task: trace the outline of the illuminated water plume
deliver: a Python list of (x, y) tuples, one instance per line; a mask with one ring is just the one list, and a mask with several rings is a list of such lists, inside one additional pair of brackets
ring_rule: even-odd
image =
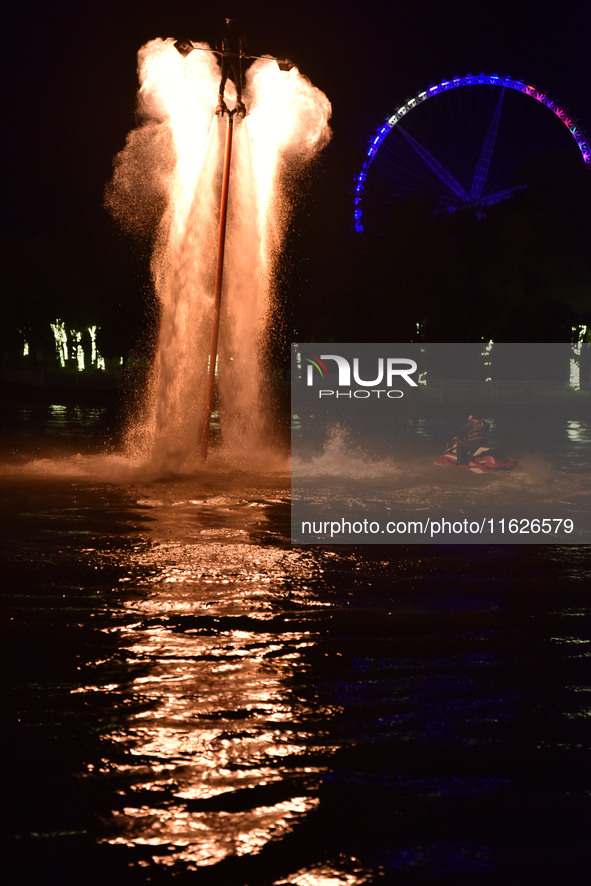
[[(157, 356), (143, 410), (129, 431), (129, 445), (136, 455), (140, 453), (155, 467), (170, 470), (188, 469), (194, 465), (203, 414), (217, 251), (217, 230), (226, 119), (214, 116), (219, 76), (218, 60), (205, 44), (194, 44), (197, 50), (182, 58), (171, 39), (151, 41), (139, 50), (139, 126), (129, 134), (125, 149), (117, 156), (109, 200), (113, 213), (131, 228), (153, 236), (152, 274), (160, 305), (160, 326)], [(295, 68), (283, 73), (271, 58), (257, 60), (247, 72), (244, 96), (249, 116), (235, 121), (226, 243), (218, 367), (218, 396), (224, 455), (247, 459), (259, 450), (267, 432), (261, 356), (266, 347), (266, 330), (273, 311), (273, 275), (290, 209), (286, 186), (288, 178), (329, 141), (330, 102)], [(225, 100), (232, 108), (235, 95), (233, 84), (229, 83)]]

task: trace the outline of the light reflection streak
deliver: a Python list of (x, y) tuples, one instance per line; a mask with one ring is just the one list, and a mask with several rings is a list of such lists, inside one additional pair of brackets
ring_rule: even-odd
[(310, 869), (306, 869), (298, 872), (290, 876), (289, 880), (282, 880), (277, 882), (274, 886), (359, 886), (373, 879), (373, 875), (368, 872), (364, 875), (361, 868), (354, 873), (348, 873), (343, 871), (337, 872), (332, 868), (326, 865), (321, 865)]
[[(318, 788), (328, 759), (333, 751), (328, 740), (328, 725), (336, 710), (299, 702), (297, 686), (309, 666), (305, 658), (318, 640), (313, 630), (301, 629), (301, 606), (314, 603), (304, 589), (319, 567), (305, 552), (214, 542), (191, 544), (162, 541), (162, 530), (168, 526), (167, 507), (152, 508), (151, 544), (135, 550), (132, 563), (142, 580), (118, 585), (120, 598), (116, 622), (103, 629), (108, 638), (116, 638), (120, 656), (125, 658), (128, 679), (78, 688), (77, 692), (104, 693), (123, 719), (103, 737), (111, 748), (100, 775), (122, 780), (121, 807), (113, 810), (104, 842), (117, 845), (154, 847), (153, 863), (168, 866), (181, 862), (186, 869), (215, 864), (227, 857), (258, 853), (269, 841), (283, 838), (318, 805)], [(300, 617), (300, 630), (292, 630), (294, 604)]]
[[(173, 809), (160, 814), (155, 821), (151, 807), (124, 808), (120, 819), (123, 828), (133, 834), (127, 837), (119, 837), (112, 840), (112, 844), (162, 846), (163, 842), (170, 844), (176, 851), (157, 859), (163, 864), (171, 866), (177, 863), (180, 853), (188, 871), (198, 866), (217, 864), (228, 856), (242, 856), (260, 851), (268, 841), (270, 835), (276, 839), (284, 836), (297, 820), (317, 805), (317, 800), (305, 797), (298, 797), (269, 807), (261, 806), (254, 812), (239, 813), (191, 814)], [(216, 834), (217, 840), (213, 844), (208, 838), (213, 830)], [(142, 829), (139, 834), (133, 835), (134, 828)]]

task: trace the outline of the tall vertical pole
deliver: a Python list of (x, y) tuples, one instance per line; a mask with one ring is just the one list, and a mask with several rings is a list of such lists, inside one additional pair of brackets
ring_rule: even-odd
[(202, 429), (201, 446), (201, 457), (203, 461), (207, 460), (210, 432), (210, 424), (214, 393), (220, 318), (225, 241), (227, 210), (233, 131), (233, 112), (229, 112), (228, 116), (221, 200), (219, 232), (212, 329), (211, 341), (209, 353), (209, 369)]

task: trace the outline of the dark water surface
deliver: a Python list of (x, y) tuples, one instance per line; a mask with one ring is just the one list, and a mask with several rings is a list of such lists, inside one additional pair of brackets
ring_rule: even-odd
[(34, 425), (22, 412), (6, 434), (0, 472), (5, 736), (2, 792), (7, 814), (3, 855), (9, 884), (223, 884), (229, 886), (351, 886), (374, 883), (587, 883), (591, 862), (591, 618), (588, 546), (293, 547), (289, 540), (289, 477), (282, 468), (258, 474), (218, 465), (190, 476), (147, 477), (101, 449), (105, 415), (51, 412)]

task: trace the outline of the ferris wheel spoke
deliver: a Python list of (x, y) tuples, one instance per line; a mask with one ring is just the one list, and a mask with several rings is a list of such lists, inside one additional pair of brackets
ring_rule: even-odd
[(496, 142), (504, 97), (505, 88), (503, 87), (492, 118), (487, 131), (476, 167), (471, 190), (471, 195), (472, 199), (479, 199), (486, 184)]
[(413, 137), (400, 126), (398, 126), (398, 130), (405, 138), (423, 160), (444, 184), (462, 201), (469, 201), (470, 197), (462, 186), (453, 176), (430, 152)]
[(475, 201), (480, 205), (493, 205), (507, 199), (509, 199), (517, 193), (521, 191), (526, 190), (527, 186), (524, 184), (497, 191)]

